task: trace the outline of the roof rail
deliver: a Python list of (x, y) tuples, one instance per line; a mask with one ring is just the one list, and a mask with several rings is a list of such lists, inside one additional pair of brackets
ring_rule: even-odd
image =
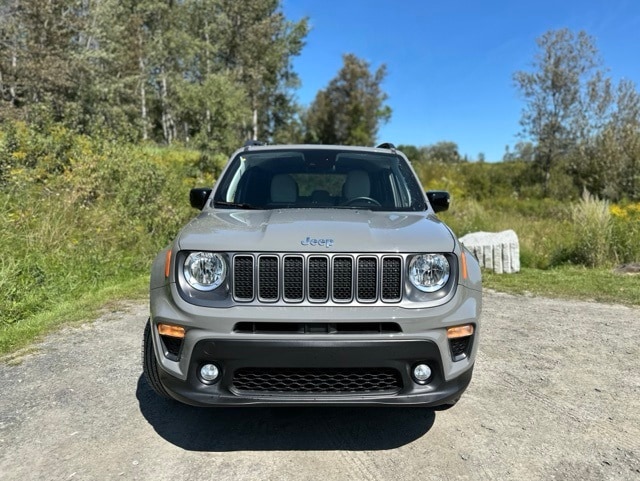
[(378, 145), (377, 148), (384, 149), (389, 149), (393, 150), (397, 148), (395, 146), (393, 143), (385, 142)]
[(246, 140), (243, 146), (243, 147), (258, 146), (262, 146), (266, 145), (266, 142), (258, 141), (259, 140), (248, 139), (250, 140)]

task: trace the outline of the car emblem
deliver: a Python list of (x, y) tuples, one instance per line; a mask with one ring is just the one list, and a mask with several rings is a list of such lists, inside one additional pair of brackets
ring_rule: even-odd
[(320, 239), (308, 237), (301, 241), (301, 245), (308, 246), (315, 246), (326, 247), (328, 248), (333, 246), (335, 240), (328, 238), (320, 238)]

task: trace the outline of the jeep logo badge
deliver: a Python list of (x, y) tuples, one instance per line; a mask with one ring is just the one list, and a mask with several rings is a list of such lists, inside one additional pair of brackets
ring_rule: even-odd
[(334, 240), (328, 238), (324, 239), (320, 239), (308, 237), (307, 238), (301, 241), (301, 244), (305, 246), (320, 246), (329, 248), (330, 247), (334, 244)]

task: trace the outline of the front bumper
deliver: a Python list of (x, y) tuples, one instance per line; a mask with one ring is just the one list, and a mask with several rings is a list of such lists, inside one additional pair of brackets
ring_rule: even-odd
[[(400, 339), (386, 340), (242, 340), (211, 339), (198, 341), (193, 350), (186, 379), (182, 380), (162, 370), (160, 374), (162, 384), (175, 399), (188, 404), (200, 406), (245, 405), (257, 406), (274, 405), (371, 405), (435, 406), (454, 403), (466, 389), (471, 379), (473, 365), (453, 379), (445, 380), (438, 346), (433, 341)], [(346, 366), (356, 369), (361, 368), (386, 369), (398, 371), (400, 381), (399, 388), (394, 392), (356, 393), (352, 392), (322, 393), (256, 392), (236, 387), (235, 374), (242, 368), (319, 368), (329, 371)], [(198, 371), (203, 364), (215, 362), (221, 369), (220, 379), (214, 384), (208, 385), (199, 380)], [(427, 384), (420, 385), (411, 378), (412, 367), (419, 362), (427, 363), (432, 369), (433, 375)]]
[[(204, 406), (227, 405), (303, 405), (314, 404), (337, 405), (411, 405), (434, 406), (452, 403), (457, 400), (470, 382), (478, 346), (479, 322), (482, 300), (480, 292), (459, 285), (451, 301), (438, 306), (427, 308), (409, 309), (398, 306), (241, 306), (219, 309), (196, 306), (184, 302), (172, 286), (151, 290), (152, 336), (161, 382), (174, 398), (188, 404)], [(394, 392), (329, 394), (276, 392), (252, 392), (234, 388), (234, 377), (237, 370), (244, 368), (305, 368), (320, 369), (355, 368), (394, 369), (401, 378), (401, 387)], [(392, 322), (401, 327), (400, 332), (375, 334), (274, 334), (237, 332), (238, 324), (268, 322), (285, 323), (302, 321), (308, 323), (379, 323)], [(453, 354), (446, 332), (446, 328), (471, 323), (476, 328), (465, 356), (461, 358)], [(156, 328), (158, 322), (182, 326), (186, 329), (186, 336), (176, 356), (169, 356)], [(222, 376), (216, 384), (208, 385), (199, 381), (197, 372), (203, 363), (215, 362), (221, 369)], [(416, 384), (411, 377), (411, 371), (417, 362), (427, 362), (433, 371), (433, 378), (425, 385)]]

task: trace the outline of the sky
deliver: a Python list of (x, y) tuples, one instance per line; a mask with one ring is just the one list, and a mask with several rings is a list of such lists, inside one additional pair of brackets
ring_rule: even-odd
[(352, 53), (370, 63), (372, 72), (385, 63), (388, 72), (381, 88), (389, 95), (387, 103), (393, 110), (391, 120), (380, 128), (377, 141), (422, 146), (442, 141), (452, 141), (458, 144), (460, 153), (475, 161), (482, 152), (488, 162), (502, 160), (507, 145), (513, 147), (520, 139), (520, 117), (524, 102), (513, 82), (513, 74), (519, 70), (531, 70), (536, 48), (535, 39), (547, 31), (566, 27), (574, 31), (584, 30), (593, 37), (609, 75), (616, 82), (623, 78), (633, 81), (640, 89), (640, 0), (439, 0), (283, 0), (283, 9), (287, 18), (294, 21), (308, 16), (311, 28), (301, 55), (293, 59), (293, 67), (303, 83), (297, 93), (298, 101), (305, 106), (310, 105), (319, 89), (324, 89), (341, 68), (343, 54)]

